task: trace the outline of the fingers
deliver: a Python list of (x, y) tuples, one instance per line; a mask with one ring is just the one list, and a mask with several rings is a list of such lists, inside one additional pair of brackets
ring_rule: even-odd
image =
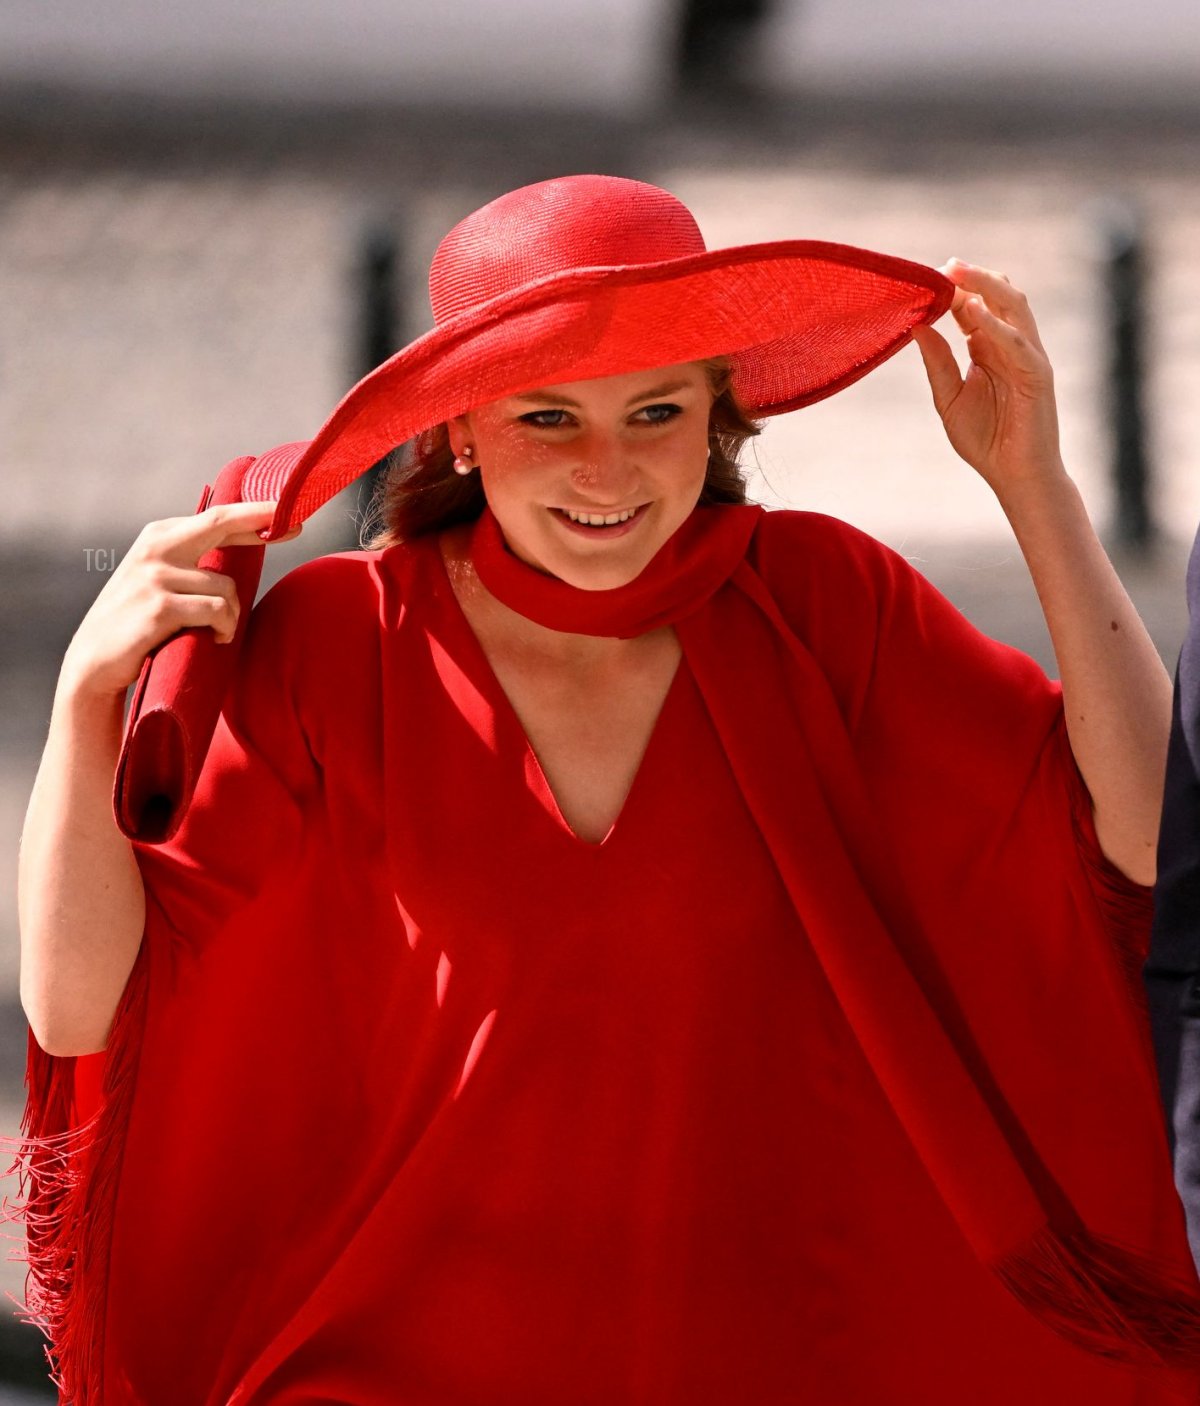
[(963, 380), (953, 351), (945, 338), (929, 326), (921, 324), (914, 328), (912, 336), (922, 356), (937, 413), (943, 418), (962, 389)]
[(967, 338), (967, 345), (972, 361), (980, 366), (999, 373), (1047, 381), (1051, 380), (1051, 371), (1043, 350), (1021, 330), (993, 312), (980, 295), (964, 295), (960, 304), (953, 310), (956, 321)]
[(940, 270), (957, 287), (951, 311), (962, 326), (960, 313), (973, 295), (981, 300), (988, 311), (1022, 335), (1039, 352), (1044, 352), (1039, 333), (1025, 294), (1013, 286), (1008, 276), (1002, 273), (966, 263), (953, 258)]
[(236, 632), (241, 613), (241, 606), (234, 580), (226, 574), (200, 568), (184, 568), (162, 561), (149, 565), (146, 572), (147, 585), (155, 595), (163, 622), (171, 615), (176, 629), (183, 625), (212, 626), (219, 642), (229, 642)]
[[(262, 534), (269, 530), (274, 519), (277, 506), (275, 502), (248, 502), (215, 505), (194, 516), (192, 520), (197, 525), (202, 524), (200, 540), (203, 544), (202, 550), (239, 545), (262, 545)], [(298, 524), (277, 541), (293, 539), (302, 530)]]
[(202, 594), (193, 595), (175, 594), (170, 597), (170, 622), (174, 629), (193, 627), (212, 628), (217, 642), (221, 644), (231, 643), (235, 637), (240, 613), (221, 595)]
[[(156, 554), (181, 566), (192, 565), (209, 550), (233, 546), (263, 545), (262, 533), (270, 529), (276, 510), (275, 502), (249, 502), (216, 505), (191, 516), (165, 519), (147, 525), (142, 534), (143, 544)], [(301, 532), (301, 525), (297, 525), (276, 541), (292, 541)]]

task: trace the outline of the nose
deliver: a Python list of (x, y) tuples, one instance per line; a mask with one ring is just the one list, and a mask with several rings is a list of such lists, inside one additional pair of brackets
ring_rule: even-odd
[(571, 480), (574, 488), (598, 506), (611, 505), (626, 506), (630, 490), (636, 485), (638, 474), (631, 447), (615, 434), (593, 430), (584, 440), (575, 442), (579, 457), (571, 471)]

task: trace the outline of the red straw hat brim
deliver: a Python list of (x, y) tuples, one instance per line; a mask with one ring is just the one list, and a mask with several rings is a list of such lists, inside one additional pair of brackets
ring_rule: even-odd
[(752, 415), (769, 416), (815, 402), (851, 384), (905, 345), (915, 325), (935, 321), (949, 307), (954, 287), (936, 270), (905, 260), (847, 246), (810, 241), (787, 241), (715, 250), (655, 264), (569, 270), (531, 283), (452, 318), (402, 349), (350, 389), (311, 442), (280, 447), (260, 457), (245, 476), (244, 498), (279, 501), (270, 536), (277, 537), (312, 513), (386, 454), (421, 431), (486, 402), (529, 389), (730, 355), (734, 389)]

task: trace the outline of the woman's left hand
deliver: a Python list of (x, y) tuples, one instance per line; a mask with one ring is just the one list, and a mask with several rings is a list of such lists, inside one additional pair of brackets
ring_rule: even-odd
[(1065, 721), (1074, 757), (1092, 799), (1097, 837), (1106, 856), (1137, 883), (1152, 883), (1171, 714), (1171, 680), (1093, 530), (1082, 499), (1061, 461), (1052, 372), (1025, 298), (1003, 275), (954, 261), (942, 270), (957, 287), (951, 311), (966, 337), (970, 363), (964, 378), (945, 338), (926, 326), (915, 330), (937, 408), (953, 448), (979, 472), (995, 492), (1025, 556), (1047, 622), (1061, 678)]
[(941, 271), (957, 286), (951, 311), (965, 337), (970, 364), (964, 378), (948, 341), (931, 327), (920, 325), (912, 333), (922, 355), (937, 410), (953, 449), (976, 469), (1003, 502), (1007, 491), (1063, 474), (1052, 371), (1025, 296), (1004, 275), (952, 259)]

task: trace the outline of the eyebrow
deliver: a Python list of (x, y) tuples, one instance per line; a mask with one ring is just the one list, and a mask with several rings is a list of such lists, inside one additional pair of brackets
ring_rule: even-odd
[[(626, 407), (644, 401), (676, 393), (681, 390), (690, 389), (693, 383), (686, 380), (677, 380), (650, 388), (627, 401)], [(512, 396), (512, 400), (527, 403), (551, 404), (575, 408), (579, 408), (579, 403), (568, 397), (549, 392), (535, 391)]]

